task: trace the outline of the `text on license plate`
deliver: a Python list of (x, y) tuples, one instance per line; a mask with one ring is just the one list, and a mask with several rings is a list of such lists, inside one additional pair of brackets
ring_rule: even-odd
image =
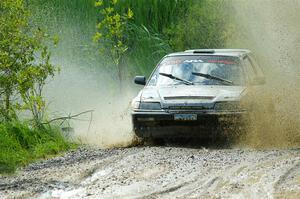
[(193, 121), (197, 120), (197, 114), (175, 114), (174, 116), (174, 120), (185, 121)]

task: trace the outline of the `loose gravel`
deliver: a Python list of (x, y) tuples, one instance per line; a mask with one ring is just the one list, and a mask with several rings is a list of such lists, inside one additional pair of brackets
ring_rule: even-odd
[(99, 149), (83, 147), (62, 156), (39, 162), (22, 169), (12, 176), (0, 176), (0, 198), (131, 198), (300, 198), (300, 149), (282, 150), (221, 149), (196, 147), (174, 146), (143, 146), (120, 149)]

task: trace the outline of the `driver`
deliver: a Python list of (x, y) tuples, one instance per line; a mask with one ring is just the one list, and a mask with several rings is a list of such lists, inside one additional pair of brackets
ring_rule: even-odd
[(177, 67), (175, 69), (173, 72), (173, 75), (181, 78), (185, 80), (191, 81), (193, 78), (192, 71), (193, 73), (193, 64), (191, 63), (186, 63), (184, 62)]

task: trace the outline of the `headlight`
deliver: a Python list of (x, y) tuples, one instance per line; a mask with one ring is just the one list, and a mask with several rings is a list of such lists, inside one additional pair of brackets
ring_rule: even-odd
[(140, 101), (132, 101), (131, 105), (133, 109), (138, 109), (140, 105)]
[(141, 102), (139, 108), (139, 109), (146, 110), (161, 110), (161, 106), (159, 102)]
[(217, 110), (225, 110), (229, 111), (240, 110), (241, 108), (240, 103), (239, 101), (235, 101), (233, 102), (219, 102), (215, 103), (214, 109)]

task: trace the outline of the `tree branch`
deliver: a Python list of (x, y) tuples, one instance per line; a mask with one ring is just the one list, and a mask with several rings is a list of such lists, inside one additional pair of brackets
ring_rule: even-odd
[(55, 121), (62, 120), (63, 120), (64, 123), (65, 120), (72, 119), (79, 116), (87, 113), (91, 113), (95, 111), (93, 110), (88, 110), (74, 115), (70, 115), (68, 116), (55, 118), (50, 120), (50, 121), (43, 123), (44, 124), (49, 124)]

